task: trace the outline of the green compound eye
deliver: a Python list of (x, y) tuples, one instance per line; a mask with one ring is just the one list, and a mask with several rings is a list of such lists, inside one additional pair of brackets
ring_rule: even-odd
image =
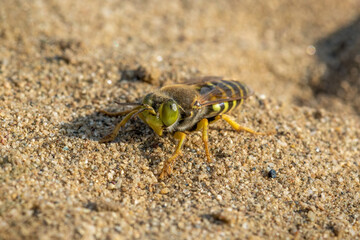
[(163, 103), (160, 107), (159, 111), (160, 115), (160, 118), (162, 121), (166, 126), (170, 126), (176, 122), (179, 116), (179, 110), (177, 105), (175, 101), (173, 100), (168, 100), (167, 102)]

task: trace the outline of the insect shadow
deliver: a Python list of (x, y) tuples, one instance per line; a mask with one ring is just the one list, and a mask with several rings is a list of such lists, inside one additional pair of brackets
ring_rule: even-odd
[[(60, 124), (60, 128), (63, 135), (70, 138), (74, 138), (90, 140), (98, 142), (99, 145), (105, 143), (99, 143), (98, 141), (108, 134), (114, 129), (115, 125), (123, 119), (123, 116), (115, 117), (109, 117), (95, 110), (93, 113), (82, 116), (79, 116), (68, 122)], [(148, 160), (150, 165), (155, 165), (159, 163), (159, 159), (157, 155), (152, 153), (154, 148), (163, 147), (163, 142), (170, 139), (176, 144), (169, 134), (165, 134), (165, 138), (158, 137), (151, 129), (138, 118), (133, 118), (123, 127), (122, 127), (117, 136), (112, 142), (105, 144), (112, 144), (123, 143), (130, 144), (137, 143), (137, 144), (142, 156)]]
[[(116, 124), (120, 122), (123, 116), (117, 117), (109, 117), (95, 110), (93, 113), (82, 116), (76, 117), (72, 121), (60, 124), (60, 129), (62, 129), (62, 133), (66, 136), (73, 138), (87, 139), (94, 141), (98, 141), (112, 131)], [(118, 135), (113, 142), (124, 142), (130, 140), (127, 138), (140, 138), (144, 136), (144, 134), (152, 134), (150, 130), (142, 123), (140, 119), (134, 118), (135, 119), (130, 119), (128, 123), (120, 130)]]

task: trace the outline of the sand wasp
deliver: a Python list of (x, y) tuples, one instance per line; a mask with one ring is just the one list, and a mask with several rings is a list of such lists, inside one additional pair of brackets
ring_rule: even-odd
[(133, 117), (137, 116), (144, 122), (154, 130), (157, 135), (162, 136), (164, 131), (174, 133), (173, 137), (178, 140), (176, 148), (173, 154), (165, 163), (159, 178), (162, 179), (171, 174), (174, 163), (176, 159), (181, 153), (181, 149), (187, 134), (193, 131), (202, 131), (202, 139), (204, 143), (207, 161), (211, 163), (211, 159), (208, 144), (208, 125), (218, 120), (222, 119), (229, 123), (234, 130), (239, 131), (245, 131), (257, 135), (268, 134), (254, 131), (246, 127), (241, 126), (226, 114), (234, 109), (243, 103), (245, 99), (252, 95), (252, 91), (245, 85), (237, 81), (231, 80), (225, 80), (221, 77), (205, 77), (200, 80), (190, 83), (172, 85), (163, 87), (152, 93), (147, 94), (143, 99), (141, 103), (125, 103), (120, 105), (131, 105), (135, 106), (133, 109), (120, 112), (109, 112), (100, 110), (101, 113), (111, 116), (127, 115), (116, 126), (111, 133), (100, 140), (101, 143), (109, 142), (114, 140), (122, 126)]

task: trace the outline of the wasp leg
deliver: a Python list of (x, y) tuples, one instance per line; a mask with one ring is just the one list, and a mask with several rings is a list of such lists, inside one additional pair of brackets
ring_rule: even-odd
[(111, 133), (100, 140), (99, 141), (100, 143), (104, 143), (113, 141), (116, 137), (117, 136), (119, 131), (121, 127), (125, 125), (128, 120), (129, 122), (129, 120), (134, 114), (138, 112), (138, 109), (133, 110), (127, 115), (126, 115), (122, 121), (116, 125), (114, 129)]
[(176, 159), (181, 153), (181, 148), (183, 144), (186, 137), (186, 134), (182, 132), (175, 132), (174, 136), (173, 137), (178, 140), (179, 140), (175, 151), (174, 153), (165, 163), (161, 173), (159, 177), (161, 180), (165, 178), (166, 176), (171, 175), (172, 171), (173, 165)]
[(133, 111), (134, 109), (129, 110), (120, 112), (110, 112), (100, 109), (98, 109), (99, 112), (105, 115), (113, 117), (118, 116), (124, 115), (129, 113)]
[(220, 115), (215, 118), (226, 120), (225, 121), (231, 125), (231, 127), (237, 131), (244, 131), (248, 132), (252, 134), (259, 135), (269, 135), (275, 133), (273, 132), (257, 132), (251, 129), (240, 125), (231, 118), (230, 116), (226, 115)]
[(207, 119), (202, 119), (197, 125), (197, 129), (195, 130), (199, 130), (202, 129), (202, 139), (204, 143), (206, 156), (208, 162), (211, 162), (211, 157), (208, 146), (208, 124), (209, 124)]

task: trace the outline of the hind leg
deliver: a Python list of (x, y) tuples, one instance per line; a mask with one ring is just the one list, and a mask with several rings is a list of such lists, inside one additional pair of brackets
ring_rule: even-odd
[(225, 115), (220, 115), (215, 118), (218, 119), (222, 119), (224, 120), (231, 125), (232, 128), (237, 131), (244, 131), (248, 132), (252, 134), (259, 135), (269, 135), (274, 133), (276, 132), (257, 132), (249, 128), (242, 126), (239, 124), (229, 116), (224, 114)]

